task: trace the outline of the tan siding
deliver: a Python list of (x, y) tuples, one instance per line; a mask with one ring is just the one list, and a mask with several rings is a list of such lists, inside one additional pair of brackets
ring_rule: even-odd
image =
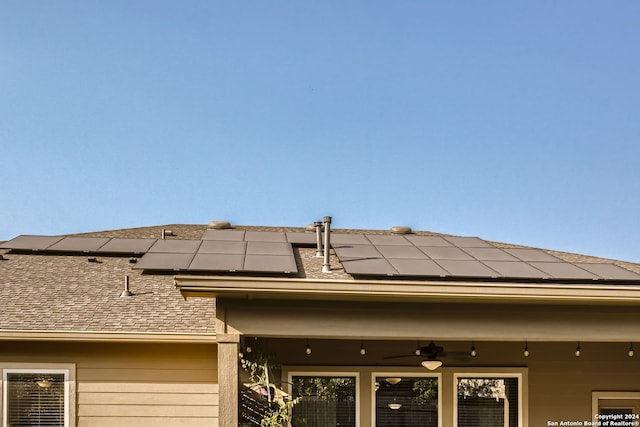
[(117, 427), (124, 426), (149, 427), (218, 427), (218, 418), (176, 418), (168, 419), (164, 417), (107, 417), (109, 418), (79, 417), (79, 425), (86, 427)]
[(205, 344), (47, 343), (16, 342), (5, 347), (0, 355), (0, 361), (75, 363), (76, 371), (78, 427), (98, 427), (107, 426), (130, 427), (160, 426), (173, 427), (218, 426), (218, 403), (219, 399), (217, 371), (217, 353), (215, 345)]

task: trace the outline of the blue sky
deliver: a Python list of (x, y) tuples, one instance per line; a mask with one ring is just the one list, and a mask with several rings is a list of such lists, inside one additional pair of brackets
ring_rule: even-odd
[(189, 1), (3, 0), (0, 9), (0, 241), (21, 234), (56, 234), (171, 223), (202, 223), (223, 219), (236, 224), (303, 226), (331, 214), (336, 228), (386, 228), (396, 225), (640, 262), (638, 215), (640, 135), (640, 2), (635, 0), (491, 1)]

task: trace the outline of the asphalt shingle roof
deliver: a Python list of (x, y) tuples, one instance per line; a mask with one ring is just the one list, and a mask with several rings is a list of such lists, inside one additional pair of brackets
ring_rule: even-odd
[[(115, 332), (170, 333), (203, 333), (210, 334), (215, 332), (215, 299), (197, 298), (185, 300), (175, 288), (173, 274), (155, 274), (133, 269), (128, 256), (96, 256), (97, 262), (89, 262), (86, 254), (30, 253), (0, 249), (0, 305), (0, 330)], [(199, 239), (207, 229), (206, 225), (172, 224), (168, 225), (74, 234), (82, 237), (160, 238), (162, 229), (171, 230), (175, 236), (171, 239)], [(332, 273), (321, 273), (323, 259), (315, 256), (317, 249), (308, 247), (293, 247), (299, 272), (296, 277), (315, 279), (353, 279), (342, 267), (337, 258), (332, 254)], [(575, 263), (612, 263), (640, 274), (640, 264), (617, 261), (583, 255), (552, 251), (545, 251), (563, 260)], [(301, 228), (234, 226), (240, 230), (269, 231), (305, 231)], [(333, 230), (340, 233), (390, 234), (387, 230)], [(129, 279), (133, 297), (120, 298), (126, 275)], [(495, 242), (488, 242), (497, 248), (525, 248), (517, 245)], [(417, 231), (414, 235), (445, 236), (441, 234)]]

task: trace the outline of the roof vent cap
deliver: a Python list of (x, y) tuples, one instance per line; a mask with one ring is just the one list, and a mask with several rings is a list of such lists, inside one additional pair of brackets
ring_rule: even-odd
[(210, 229), (229, 229), (232, 227), (231, 226), (230, 222), (226, 221), (213, 221), (209, 222), (208, 227)]
[(399, 235), (410, 234), (413, 232), (411, 228), (412, 227), (404, 226), (395, 226), (391, 227), (390, 232), (393, 234)]

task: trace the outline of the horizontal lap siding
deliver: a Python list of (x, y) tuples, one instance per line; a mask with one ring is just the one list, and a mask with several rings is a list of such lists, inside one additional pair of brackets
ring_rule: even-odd
[(77, 427), (199, 427), (218, 427), (218, 399), (217, 354), (215, 344), (161, 344), (91, 343), (46, 343), (15, 342), (3, 348), (0, 354), (0, 362), (72, 363), (76, 364), (77, 412)]
[(152, 345), (139, 351), (120, 353), (101, 363), (95, 359), (89, 359), (78, 367), (78, 427), (121, 426), (141, 427), (146, 426), (188, 426), (218, 426), (217, 354), (208, 346), (172, 346)]

